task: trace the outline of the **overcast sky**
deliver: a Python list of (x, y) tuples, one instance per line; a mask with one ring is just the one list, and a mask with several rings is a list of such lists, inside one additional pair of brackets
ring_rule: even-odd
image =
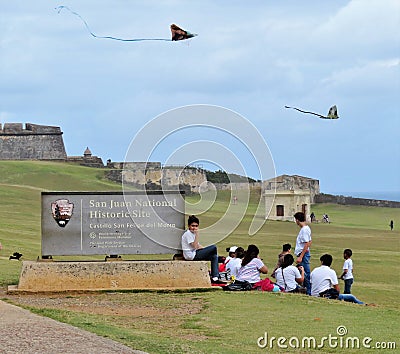
[[(162, 113), (178, 107), (196, 104), (207, 104), (221, 106), (238, 113), (254, 125), (266, 142), (273, 158), (277, 174), (297, 174), (319, 179), (321, 191), (326, 193), (400, 191), (400, 74), (400, 0), (274, 1), (184, 1), (176, 0), (156, 1), (104, 0), (100, 1), (0, 0), (0, 123), (17, 122), (61, 126), (68, 155), (82, 155), (87, 146), (104, 160), (123, 161), (133, 137), (148, 123)], [(177, 42), (165, 41), (123, 42), (92, 37), (78, 17), (65, 10), (59, 13), (54, 9), (62, 4), (82, 15), (95, 35), (125, 38), (170, 38), (169, 25), (173, 23), (199, 35), (191, 40)], [(193, 127), (176, 136), (170, 146), (166, 142), (161, 150), (175, 149), (193, 139), (204, 136)], [(335, 103), (341, 119), (327, 121), (283, 107), (287, 105), (323, 114)], [(241, 163), (251, 177), (259, 178), (252, 162), (243, 157)], [(206, 160), (213, 162), (213, 151), (204, 150)], [(224, 145), (224, 138), (215, 133), (219, 143)]]

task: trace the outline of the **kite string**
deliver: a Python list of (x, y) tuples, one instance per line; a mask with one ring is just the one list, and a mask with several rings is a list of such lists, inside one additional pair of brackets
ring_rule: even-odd
[(58, 7), (54, 9), (57, 10), (58, 14), (64, 9), (68, 10), (70, 12), (74, 15), (80, 18), (81, 20), (84, 24), (89, 33), (95, 38), (104, 39), (110, 39), (120, 41), (132, 42), (135, 41), (172, 41), (171, 39), (161, 38), (146, 38), (130, 39), (126, 39), (118, 38), (110, 36), (98, 36), (92, 32), (86, 21), (76, 12), (72, 11), (69, 7), (65, 6), (58, 6)]

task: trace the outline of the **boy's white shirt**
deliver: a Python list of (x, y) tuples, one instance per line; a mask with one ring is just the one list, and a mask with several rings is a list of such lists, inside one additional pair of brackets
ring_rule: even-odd
[(192, 245), (192, 244), (195, 240), (195, 234), (189, 230), (187, 230), (182, 236), (182, 247), (184, 258), (187, 260), (193, 260), (196, 254), (196, 250)]
[(345, 280), (354, 278), (353, 277), (353, 263), (351, 258), (347, 258), (349, 259), (346, 259), (343, 266), (343, 270), (347, 270), (347, 271), (343, 276), (344, 281)]

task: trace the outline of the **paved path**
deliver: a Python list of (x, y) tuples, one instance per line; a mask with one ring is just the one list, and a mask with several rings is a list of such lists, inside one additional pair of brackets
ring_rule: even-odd
[(51, 319), (34, 314), (26, 310), (0, 300), (0, 353), (13, 354), (82, 354), (121, 354), (140, 353), (144, 354), (144, 352), (132, 350), (128, 347), (109, 339), (98, 336), (67, 324), (61, 323)]

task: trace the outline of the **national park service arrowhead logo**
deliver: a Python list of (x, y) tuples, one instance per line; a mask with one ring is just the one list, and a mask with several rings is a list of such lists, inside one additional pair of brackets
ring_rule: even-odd
[(65, 199), (59, 199), (52, 203), (51, 204), (51, 208), (53, 217), (57, 223), (60, 227), (65, 227), (71, 218), (72, 217), (74, 204), (69, 202), (69, 200)]

